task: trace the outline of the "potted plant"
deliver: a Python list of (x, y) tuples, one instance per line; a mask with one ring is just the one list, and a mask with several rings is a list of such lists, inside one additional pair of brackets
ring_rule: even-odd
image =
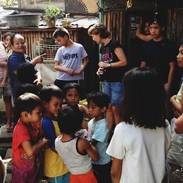
[(62, 8), (61, 10), (60, 8), (55, 6), (50, 6), (52, 7), (48, 7), (45, 9), (45, 13), (44, 18), (47, 23), (48, 27), (55, 27), (55, 23), (56, 19), (58, 16), (62, 16), (63, 14)]

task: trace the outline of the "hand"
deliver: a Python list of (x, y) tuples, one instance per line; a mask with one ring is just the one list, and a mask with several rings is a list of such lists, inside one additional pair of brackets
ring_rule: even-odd
[(100, 61), (98, 65), (100, 66), (98, 67), (107, 68), (111, 66), (109, 65), (111, 64), (107, 63)]
[(74, 70), (69, 68), (68, 67), (66, 73), (72, 76), (73, 76)]
[(104, 68), (100, 67), (99, 67), (96, 73), (98, 76), (102, 75), (104, 72)]
[(84, 68), (82, 65), (79, 69), (73, 72), (73, 75), (79, 75), (83, 72)]
[(34, 60), (35, 64), (42, 63), (43, 63), (43, 59), (45, 55), (46, 57), (46, 53), (45, 53), (43, 54), (42, 54), (34, 58)]
[(40, 78), (36, 78), (38, 79), (34, 80), (34, 82), (37, 86), (41, 85), (42, 87), (42, 79)]

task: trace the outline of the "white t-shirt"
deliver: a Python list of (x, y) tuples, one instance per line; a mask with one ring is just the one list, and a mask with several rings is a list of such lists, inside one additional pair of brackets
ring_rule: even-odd
[[(7, 54), (5, 48), (2, 43), (1, 41), (0, 44), (0, 62), (4, 61), (2, 62), (7, 61), (7, 57), (8, 59)], [(4, 75), (5, 69), (4, 67), (0, 67), (0, 80), (2, 80)]]
[[(68, 47), (63, 46), (58, 49), (56, 54), (55, 57), (55, 61), (57, 61), (64, 66), (68, 68), (70, 68), (76, 71), (79, 69), (82, 63), (82, 58), (83, 60), (86, 56), (87, 58), (87, 54), (84, 48), (81, 44), (77, 43), (74, 42), (72, 46)], [(84, 75), (83, 71), (80, 75), (76, 75), (72, 76), (64, 72), (58, 72), (56, 79), (61, 80), (67, 81), (78, 80), (82, 80), (84, 79)]]
[(125, 122), (121, 122), (121, 123), (117, 125), (115, 129), (114, 134), (108, 147), (107, 152), (112, 157), (123, 160), (122, 169), (122, 173), (120, 182), (123, 183), (161, 183), (165, 173), (165, 166), (166, 154), (168, 150), (170, 143), (170, 127), (167, 123), (167, 128), (148, 129), (137, 127), (133, 125), (127, 124)]

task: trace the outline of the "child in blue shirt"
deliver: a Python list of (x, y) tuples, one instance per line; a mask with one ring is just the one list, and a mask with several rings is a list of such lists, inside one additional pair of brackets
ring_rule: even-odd
[(89, 122), (88, 125), (88, 129), (92, 144), (96, 147), (96, 149), (99, 154), (99, 160), (94, 162), (93, 163), (93, 168), (98, 181), (98, 182), (103, 183), (111, 183), (110, 168), (111, 170), (111, 161), (110, 156), (106, 154), (107, 146), (108, 148), (109, 136), (110, 132), (107, 121), (105, 117), (108, 106), (110, 101), (108, 96), (105, 94), (101, 92), (97, 92), (95, 93), (90, 93), (87, 98), (89, 114), (90, 114), (92, 118)]
[(42, 101), (43, 105), (43, 109), (42, 128), (44, 136), (48, 139), (48, 148), (45, 150), (44, 155), (44, 174), (46, 178), (47, 178), (49, 183), (54, 183), (58, 182), (63, 183), (69, 183), (69, 177), (68, 170), (63, 161), (58, 154), (55, 149), (55, 141), (56, 137), (60, 135), (60, 132), (57, 120), (58, 115), (61, 108), (62, 102), (62, 93), (61, 89), (54, 85), (51, 85), (43, 87), (40, 93), (40, 97)]

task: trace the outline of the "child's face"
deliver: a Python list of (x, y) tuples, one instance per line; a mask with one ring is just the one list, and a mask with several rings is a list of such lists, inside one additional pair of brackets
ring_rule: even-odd
[(67, 104), (73, 106), (80, 104), (79, 103), (79, 101), (80, 97), (77, 89), (73, 88), (72, 88), (68, 90), (65, 97), (66, 101)]
[(180, 47), (179, 50), (179, 52), (177, 56), (177, 62), (179, 67), (182, 68), (183, 68), (183, 47)]
[(90, 101), (88, 105), (88, 107), (89, 115), (93, 118), (95, 118), (95, 120), (101, 119), (104, 115), (106, 111), (106, 109), (107, 108), (103, 107), (102, 108), (98, 106), (94, 103), (91, 101)]
[(6, 37), (3, 42), (4, 42), (4, 44), (6, 48), (9, 47), (10, 47), (10, 41), (11, 37), (10, 36), (6, 36)]
[(46, 106), (46, 111), (49, 115), (50, 113), (50, 116), (55, 117), (57, 117), (61, 108), (62, 103), (62, 99), (58, 98), (59, 97), (52, 96), (49, 102), (47, 104), (46, 102), (45, 108)]
[(101, 39), (99, 35), (98, 34), (96, 35), (97, 34), (92, 34), (91, 36), (93, 41), (94, 41), (98, 44), (102, 43), (101, 42)]
[(41, 107), (39, 106), (37, 107), (34, 109), (33, 109), (31, 113), (28, 113), (27, 118), (28, 118), (27, 121), (32, 123), (36, 123), (41, 121), (42, 114)]
[(67, 45), (68, 40), (68, 36), (65, 35), (64, 37), (58, 36), (60, 37), (55, 38), (55, 43), (61, 46), (63, 46)]
[(155, 38), (155, 39), (160, 37), (161, 35), (161, 28), (159, 24), (158, 23), (154, 23), (149, 26), (150, 35), (154, 38)]
[(16, 35), (14, 38), (13, 44), (12, 47), (13, 51), (20, 53), (25, 53), (25, 43), (24, 38), (20, 35)]

